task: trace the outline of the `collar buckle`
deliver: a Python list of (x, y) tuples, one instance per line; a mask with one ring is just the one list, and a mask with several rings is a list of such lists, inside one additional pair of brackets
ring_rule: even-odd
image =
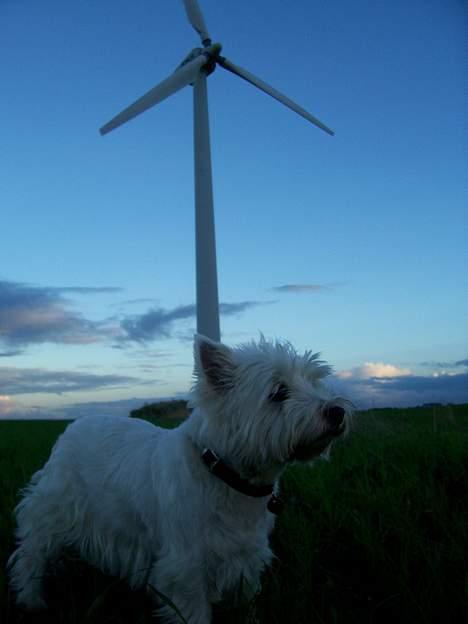
[(205, 464), (211, 472), (215, 471), (220, 462), (220, 458), (209, 448), (205, 448), (202, 453), (202, 458)]

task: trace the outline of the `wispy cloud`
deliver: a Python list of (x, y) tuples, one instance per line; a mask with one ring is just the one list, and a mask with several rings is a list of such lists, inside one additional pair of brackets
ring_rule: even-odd
[(220, 314), (224, 316), (235, 316), (244, 312), (250, 309), (257, 307), (271, 305), (278, 302), (275, 300), (268, 300), (266, 301), (248, 301), (229, 303), (220, 303)]
[(162, 397), (132, 398), (110, 401), (90, 401), (71, 404), (56, 408), (49, 408), (34, 406), (27, 406), (20, 402), (12, 399), (11, 397), (4, 397), (0, 396), (0, 419), (68, 419), (72, 420), (78, 418), (86, 416), (100, 417), (101, 416), (128, 416), (132, 410), (142, 407), (143, 405), (171, 399), (186, 399), (186, 393), (181, 393), (173, 396)]
[[(129, 343), (147, 343), (151, 341), (176, 336), (177, 323), (196, 317), (196, 306), (192, 304), (178, 306), (174, 308), (152, 307), (145, 313), (133, 315), (119, 315), (100, 321), (90, 320), (74, 309), (66, 295), (86, 295), (121, 292), (121, 289), (112, 287), (43, 287), (3, 280), (0, 284), (0, 349), (0, 357), (11, 357), (18, 354), (28, 345), (47, 343), (82, 345), (100, 342), (113, 343), (114, 348), (120, 348)], [(220, 304), (220, 314), (224, 316), (235, 316), (257, 306), (271, 304), (273, 301), (244, 301)], [(146, 301), (140, 298), (139, 303)]]
[(152, 308), (143, 314), (128, 316), (121, 321), (121, 328), (123, 331), (122, 341), (147, 342), (159, 338), (166, 338), (170, 336), (174, 322), (187, 319), (193, 318), (197, 312), (194, 304), (175, 307), (174, 309)]
[[(98, 401), (78, 403), (61, 408), (61, 412), (65, 418), (74, 419), (89, 415), (96, 416), (103, 416), (107, 415), (118, 416), (128, 416), (132, 410), (140, 408), (145, 404), (153, 403), (162, 400), (161, 398), (150, 397), (148, 398), (132, 398), (113, 401)], [(167, 397), (169, 399), (174, 397)]]
[(421, 362), (420, 365), (426, 367), (430, 368), (443, 369), (450, 369), (462, 367), (468, 367), (468, 359), (462, 359), (464, 360), (452, 361), (453, 362), (431, 361)]
[(123, 289), (119, 287), (49, 287), (48, 290), (60, 294), (77, 294), (81, 295), (98, 294), (112, 294), (119, 293), (123, 291)]
[(293, 293), (297, 294), (302, 293), (314, 293), (331, 290), (331, 289), (339, 285), (337, 284), (312, 284), (308, 283), (306, 284), (287, 284), (273, 287), (269, 290), (280, 293)]
[[(174, 309), (156, 308), (151, 308), (145, 314), (128, 316), (121, 321), (121, 326), (122, 334), (118, 339), (119, 343), (130, 342), (146, 343), (153, 340), (170, 337), (173, 334), (175, 322), (196, 318), (196, 306), (192, 304), (175, 307)], [(252, 308), (273, 303), (270, 301), (242, 301), (244, 302), (224, 303), (220, 303), (219, 309), (222, 316), (233, 316), (238, 315)]]
[(121, 387), (140, 382), (138, 378), (113, 374), (98, 374), (58, 370), (49, 370), (34, 368), (30, 369), (9, 367), (0, 367), (0, 396), (9, 397), (16, 395), (37, 393), (60, 394), (71, 392), (97, 390), (110, 387)]
[(147, 303), (154, 304), (156, 300), (153, 298), (134, 298), (136, 299), (131, 299), (122, 301), (118, 303), (112, 304), (115, 306), (135, 305), (138, 304)]
[(4, 280), (0, 282), (0, 343), (7, 347), (6, 354), (18, 354), (18, 350), (28, 345), (44, 343), (73, 344), (87, 344), (101, 341), (110, 337), (116, 330), (106, 322), (91, 321), (72, 309), (68, 300), (64, 297), (64, 293), (87, 294), (96, 294), (106, 292), (116, 292), (121, 289), (106, 287), (97, 288), (85, 287), (42, 287)]
[(0, 352), (0, 358), (13, 357), (20, 355), (23, 353), (23, 350), (17, 349), (16, 350), (12, 350)]

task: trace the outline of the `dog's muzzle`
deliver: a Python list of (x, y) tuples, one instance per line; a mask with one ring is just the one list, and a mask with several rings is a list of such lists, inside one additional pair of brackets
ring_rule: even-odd
[(346, 429), (346, 411), (342, 406), (336, 405), (326, 405), (323, 409), (322, 416), (324, 428), (321, 434), (317, 437), (313, 439), (303, 441), (295, 448), (291, 458), (292, 461), (309, 461), (322, 454), (332, 442), (344, 433)]

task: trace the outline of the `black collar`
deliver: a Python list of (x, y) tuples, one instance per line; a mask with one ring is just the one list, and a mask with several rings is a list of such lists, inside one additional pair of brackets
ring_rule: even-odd
[(273, 485), (255, 485), (243, 478), (228, 465), (210, 449), (206, 448), (203, 452), (201, 457), (205, 465), (207, 466), (211, 473), (235, 490), (247, 496), (259, 498), (271, 495), (266, 507), (270, 512), (276, 515), (281, 511), (283, 504), (281, 500), (273, 492)]

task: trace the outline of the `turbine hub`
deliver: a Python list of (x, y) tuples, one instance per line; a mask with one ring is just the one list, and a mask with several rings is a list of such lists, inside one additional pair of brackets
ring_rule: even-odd
[(216, 43), (203, 48), (197, 47), (192, 50), (191, 51), (178, 66), (175, 70), (179, 69), (188, 63), (192, 61), (201, 55), (205, 56), (207, 60), (206, 64), (204, 65), (202, 69), (206, 75), (210, 74), (214, 71), (220, 52), (222, 48), (221, 44)]
[(202, 71), (208, 76), (215, 70), (219, 55), (222, 48), (221, 44), (217, 43), (211, 45), (204, 48), (202, 52), (207, 58), (207, 63), (202, 67)]

